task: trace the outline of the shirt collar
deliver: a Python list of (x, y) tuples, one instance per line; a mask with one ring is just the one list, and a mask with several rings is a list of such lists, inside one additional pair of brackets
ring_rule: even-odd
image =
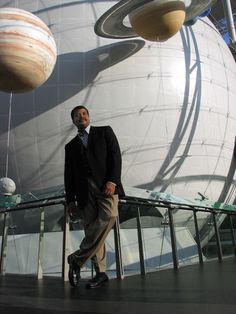
[(90, 123), (85, 130), (88, 134), (89, 134), (91, 126)]
[[(92, 125), (88, 125), (86, 129), (83, 131), (86, 131), (87, 134), (89, 134), (91, 126)], [(79, 130), (78, 133), (79, 134), (80, 134)]]

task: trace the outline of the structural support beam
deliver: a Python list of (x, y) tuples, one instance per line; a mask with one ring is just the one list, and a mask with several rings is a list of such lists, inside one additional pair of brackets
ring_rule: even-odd
[(6, 212), (4, 213), (3, 214), (3, 223), (2, 240), (1, 250), (0, 261), (0, 275), (5, 275), (6, 271), (6, 266), (7, 248), (7, 241), (9, 225), (9, 214), (10, 213)]
[(120, 234), (120, 229), (119, 216), (117, 216), (116, 221), (114, 227), (114, 240), (115, 248), (116, 266), (116, 275), (118, 279), (124, 279), (124, 271), (123, 266), (121, 249)]
[(140, 207), (138, 204), (137, 209), (137, 214), (136, 218), (137, 224), (137, 229), (138, 241), (139, 251), (140, 265), (140, 269), (141, 275), (145, 275), (146, 274), (145, 265), (144, 255), (143, 246), (143, 239), (141, 223), (140, 214)]
[(201, 241), (199, 233), (198, 223), (197, 218), (197, 214), (196, 210), (193, 211), (194, 221), (196, 235), (195, 238), (197, 245), (198, 250), (199, 262), (201, 264), (203, 264), (203, 257), (201, 245)]
[(218, 260), (221, 261), (222, 261), (222, 250), (221, 243), (220, 239), (219, 228), (217, 224), (216, 215), (218, 215), (214, 212), (212, 212), (213, 221), (215, 232), (216, 241), (217, 249)]
[(178, 269), (179, 265), (178, 260), (177, 248), (176, 239), (174, 223), (172, 208), (170, 205), (168, 208), (169, 223), (170, 231), (171, 241), (172, 251), (173, 265), (175, 269)]
[(234, 254), (236, 257), (236, 244), (234, 230), (233, 222), (233, 218), (231, 214), (229, 214), (228, 217), (229, 217), (230, 227), (231, 234), (233, 247)]
[(67, 204), (63, 203), (64, 209), (64, 213), (63, 232), (63, 239), (62, 258), (62, 277), (64, 281), (68, 281), (69, 280), (68, 276), (69, 266), (67, 262), (67, 258), (70, 253), (70, 242), (69, 235), (70, 231), (69, 222), (69, 215), (67, 211), (66, 205)]
[(236, 40), (235, 29), (233, 15), (232, 11), (231, 2), (230, 0), (222, 0), (223, 7), (226, 21), (227, 25), (228, 32), (231, 40), (231, 44), (236, 45)]

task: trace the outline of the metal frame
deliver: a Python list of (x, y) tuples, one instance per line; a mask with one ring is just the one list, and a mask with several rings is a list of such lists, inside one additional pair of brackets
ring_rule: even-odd
[(176, 269), (178, 269), (179, 265), (178, 258), (177, 248), (176, 239), (174, 223), (173, 215), (172, 210), (174, 209), (170, 206), (169, 205), (168, 209), (169, 225), (170, 229), (171, 243), (172, 249), (173, 267)]
[(216, 217), (216, 213), (214, 212), (212, 212), (213, 223), (214, 225), (216, 240), (217, 248), (217, 252), (218, 260), (221, 261), (222, 261), (222, 255), (223, 257), (222, 250), (220, 239), (219, 229), (217, 224)]
[(203, 256), (202, 252), (201, 243), (199, 232), (198, 224), (197, 219), (197, 210), (194, 210), (193, 213), (194, 219), (195, 231), (196, 233), (195, 238), (197, 245), (198, 250), (199, 262), (201, 264), (203, 264)]
[(64, 213), (63, 230), (63, 240), (62, 259), (62, 277), (64, 281), (68, 281), (68, 276), (69, 266), (67, 262), (67, 257), (69, 254), (70, 253), (69, 248), (69, 216), (67, 211), (65, 202), (63, 202), (64, 209)]
[(137, 231), (138, 243), (139, 251), (140, 265), (140, 269), (141, 275), (145, 275), (146, 274), (145, 265), (144, 257), (143, 244), (143, 237), (141, 224), (140, 211), (140, 207), (138, 204), (137, 209), (137, 214), (136, 218), (137, 226)]
[(231, 234), (233, 247), (234, 255), (235, 257), (236, 255), (236, 248), (235, 233), (233, 227), (232, 215), (230, 214), (227, 216), (229, 217), (230, 225)]
[(117, 216), (114, 227), (114, 239), (115, 247), (116, 265), (116, 275), (118, 279), (123, 279), (124, 277), (124, 271), (122, 259), (121, 245), (120, 236), (120, 231), (119, 216)]
[(1, 275), (5, 275), (6, 269), (6, 264), (7, 246), (8, 229), (9, 227), (9, 213), (7, 212), (5, 212), (3, 213), (4, 217), (3, 224), (2, 241), (1, 249), (0, 262), (0, 273)]
[[(120, 199), (120, 204), (124, 203), (131, 204), (136, 206), (137, 238), (138, 242), (140, 265), (140, 272), (144, 277), (146, 273), (143, 243), (143, 235), (141, 222), (140, 209), (141, 205), (166, 208), (168, 210), (168, 214), (172, 251), (173, 265), (174, 269), (178, 269), (179, 265), (177, 244), (176, 239), (174, 217), (174, 211), (181, 209), (184, 210), (192, 211), (193, 215), (196, 234), (195, 240), (198, 248), (199, 263), (203, 264), (203, 258), (197, 218), (197, 212), (206, 212), (211, 213), (216, 237), (217, 251), (218, 260), (222, 262), (223, 258), (219, 230), (216, 217), (218, 213), (223, 213), (229, 215), (230, 221), (230, 226), (232, 238), (232, 245), (234, 250), (234, 254), (236, 257), (236, 244), (234, 231), (232, 221), (232, 216), (236, 214), (236, 212), (222, 209), (216, 210), (208, 207), (185, 204), (179, 204), (165, 201), (149, 200), (138, 198), (132, 198), (128, 197)], [(12, 208), (0, 208), (0, 214), (4, 215), (3, 231), (0, 260), (0, 275), (6, 275), (7, 242), (9, 219), (9, 212), (14, 211), (39, 208), (40, 212), (40, 233), (39, 238), (38, 261), (37, 272), (36, 277), (39, 279), (43, 277), (41, 263), (43, 252), (44, 222), (44, 209), (46, 206), (57, 205), (64, 205), (64, 221), (62, 251), (63, 249), (62, 260), (62, 277), (64, 281), (68, 281), (68, 270), (67, 257), (69, 253), (70, 246), (69, 227), (69, 219), (65, 202), (63, 196), (44, 200), (39, 200), (28, 203), (25, 203)], [(122, 255), (120, 237), (120, 229), (119, 218), (118, 216), (114, 226), (114, 238), (116, 262), (116, 277), (120, 279), (124, 278), (124, 269), (122, 259)]]

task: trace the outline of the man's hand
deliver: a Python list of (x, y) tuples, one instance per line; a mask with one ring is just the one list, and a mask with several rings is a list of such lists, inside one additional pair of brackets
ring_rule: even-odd
[(74, 202), (70, 202), (72, 203), (67, 204), (67, 210), (70, 217), (71, 218), (72, 218), (76, 211), (76, 206)]
[(111, 182), (108, 181), (105, 185), (104, 190), (104, 192), (106, 196), (110, 196), (114, 195), (115, 191), (116, 185), (115, 183)]

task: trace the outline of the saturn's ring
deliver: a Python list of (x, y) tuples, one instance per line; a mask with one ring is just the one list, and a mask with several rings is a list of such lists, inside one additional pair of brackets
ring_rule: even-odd
[[(123, 22), (126, 16), (130, 14), (134, 10), (155, 0), (121, 0), (116, 4), (109, 9), (99, 18), (95, 24), (94, 29), (95, 33), (99, 36), (108, 38), (121, 39), (127, 38), (138, 37), (139, 35), (130, 27), (125, 26)], [(217, 0), (205, 0), (203, 5), (201, 0), (192, 0), (188, 8), (186, 8), (186, 13), (185, 22), (193, 19), (199, 16), (203, 12), (207, 10)]]

